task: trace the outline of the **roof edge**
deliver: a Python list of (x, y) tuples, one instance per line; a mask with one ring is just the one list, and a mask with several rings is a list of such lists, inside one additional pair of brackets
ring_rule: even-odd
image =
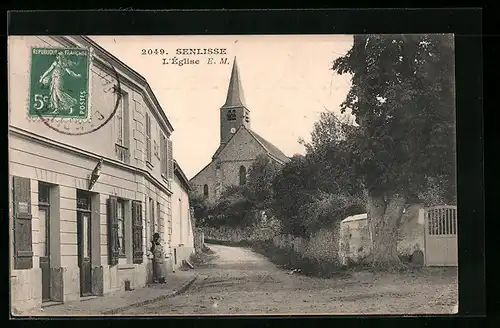
[(174, 172), (178, 177), (185, 185), (187, 190), (191, 192), (192, 188), (185, 174), (176, 160), (174, 160)]
[(144, 89), (142, 89), (143, 95), (151, 101), (159, 115), (164, 121), (170, 133), (174, 132), (174, 129), (166, 114), (155, 95), (146, 79), (140, 74), (108, 51), (98, 44), (98, 43), (87, 36), (49, 36), (52, 38), (61, 39), (74, 44), (73, 40), (80, 41), (93, 48), (96, 53), (104, 59), (115, 65), (124, 71), (139, 85)]
[[(271, 157), (277, 161), (283, 164), (287, 164), (282, 160), (280, 159), (271, 152), (256, 136), (252, 133), (253, 131), (247, 128), (243, 125), (242, 125), (256, 141), (266, 150), (267, 155)], [(283, 153), (283, 155), (289, 159), (290, 158)], [(274, 146), (274, 147), (278, 148), (275, 146)], [(282, 152), (281, 149), (280, 151)]]

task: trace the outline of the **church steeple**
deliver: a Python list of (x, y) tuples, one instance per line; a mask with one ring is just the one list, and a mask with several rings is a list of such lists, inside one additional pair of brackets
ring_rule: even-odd
[(250, 128), (250, 112), (246, 106), (244, 96), (237, 64), (235, 56), (230, 78), (226, 100), (220, 111), (220, 129), (221, 145), (227, 143), (234, 133), (243, 125), (248, 128)]
[(236, 56), (234, 58), (231, 75), (225, 104), (221, 108), (234, 107), (246, 107), (244, 96), (237, 65)]

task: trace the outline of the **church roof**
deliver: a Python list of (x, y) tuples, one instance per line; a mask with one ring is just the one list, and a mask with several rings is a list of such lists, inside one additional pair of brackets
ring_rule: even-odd
[(239, 107), (245, 107), (246, 109), (246, 104), (243, 91), (241, 84), (237, 63), (235, 56), (234, 60), (230, 80), (227, 94), (226, 101), (222, 108)]
[[(280, 161), (285, 163), (289, 161), (289, 157), (284, 154), (280, 149), (264, 138), (255, 132), (249, 129), (242, 125), (239, 129), (244, 129), (248, 131), (251, 136), (261, 145), (268, 154)], [(231, 139), (227, 143), (221, 144), (217, 149), (212, 158), (214, 161), (219, 154), (229, 143)], [(233, 136), (237, 134), (235, 133)]]
[(251, 130), (247, 129), (252, 136), (260, 143), (269, 154), (281, 161), (285, 163), (289, 161), (289, 157), (284, 154), (280, 149), (259, 135), (255, 132)]

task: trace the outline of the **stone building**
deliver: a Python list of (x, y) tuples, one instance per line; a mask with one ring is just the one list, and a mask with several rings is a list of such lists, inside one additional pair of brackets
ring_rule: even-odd
[[(9, 168), (11, 243), (10, 269), (11, 305), (14, 313), (36, 308), (52, 302), (65, 302), (125, 289), (125, 282), (129, 281), (132, 288), (145, 285), (151, 278), (150, 260), (147, 254), (153, 232), (172, 231), (171, 199), (174, 170), (170, 137), (173, 128), (160, 104), (145, 79), (87, 37), (38, 36), (9, 37)], [(48, 98), (30, 97), (30, 68), (34, 48), (59, 49), (87, 49), (91, 55), (89, 97), (92, 113), (96, 114), (115, 103), (118, 96), (122, 100), (108, 123), (90, 134), (74, 135), (58, 132), (39, 120), (30, 120), (27, 114), (32, 101), (48, 101)], [(107, 79), (117, 75), (121, 83), (119, 89), (109, 87)], [(62, 123), (60, 129), (77, 129), (78, 122)], [(168, 233), (163, 236), (167, 246), (166, 252), (171, 258), (170, 237)]]
[(272, 162), (282, 165), (289, 161), (288, 157), (278, 148), (252, 130), (251, 125), (250, 109), (246, 106), (237, 64), (235, 58), (232, 69), (226, 100), (224, 104), (220, 109), (220, 144), (208, 164), (190, 180), (191, 186), (197, 193), (202, 194), (211, 201), (217, 199), (225, 187), (233, 185), (242, 185), (246, 183), (248, 171), (251, 166), (259, 155), (267, 155)]

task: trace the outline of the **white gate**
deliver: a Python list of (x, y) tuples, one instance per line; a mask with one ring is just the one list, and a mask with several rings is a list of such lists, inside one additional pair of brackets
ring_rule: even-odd
[(458, 229), (457, 218), (457, 206), (442, 205), (444, 206), (436, 206), (425, 209), (425, 266), (458, 266), (458, 248), (457, 233)]

